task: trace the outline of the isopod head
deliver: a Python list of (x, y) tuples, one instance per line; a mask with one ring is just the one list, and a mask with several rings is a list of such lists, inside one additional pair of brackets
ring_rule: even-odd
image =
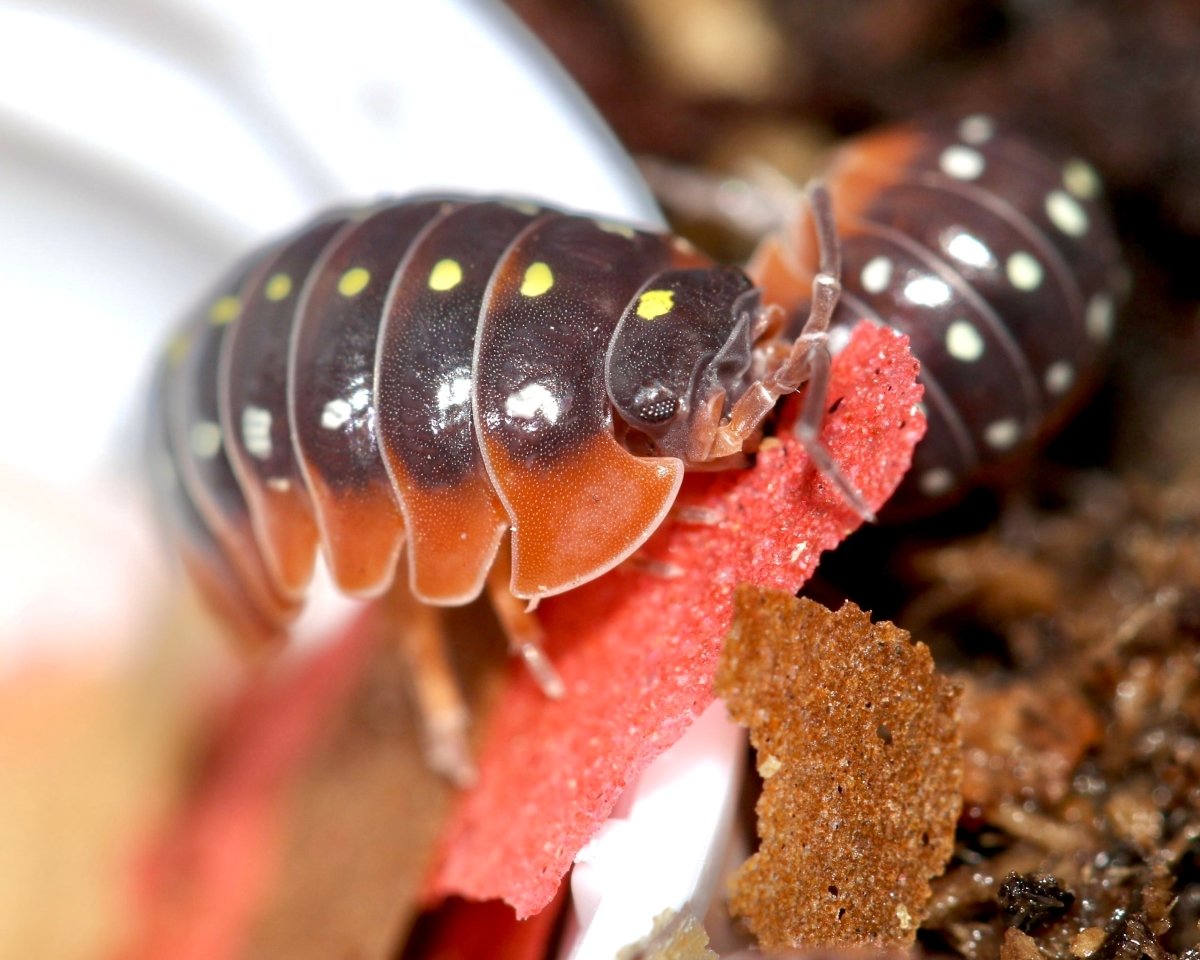
[(677, 458), (693, 466), (699, 460), (692, 441), (697, 417), (709, 417), (718, 403), (724, 410), (742, 394), (752, 378), (754, 338), (761, 312), (758, 293), (743, 272), (730, 267), (666, 271), (652, 278), (626, 308), (610, 342), (606, 359), (607, 392), (617, 414), (643, 441), (650, 454)]

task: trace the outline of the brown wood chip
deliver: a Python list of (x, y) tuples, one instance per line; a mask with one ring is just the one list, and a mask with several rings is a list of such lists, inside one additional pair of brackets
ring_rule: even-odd
[(962, 753), (958, 715), (959, 689), (935, 671), (930, 651), (891, 623), (872, 624), (868, 616), (849, 602), (836, 614), (815, 603), (778, 592), (741, 586), (735, 596), (735, 614), (715, 684), (735, 720), (749, 727), (765, 785), (757, 806), (760, 847), (731, 880), (731, 911), (744, 919), (765, 950), (804, 946), (903, 946), (912, 944), (930, 895), (929, 878), (941, 874), (952, 851), (955, 826), (961, 809)]

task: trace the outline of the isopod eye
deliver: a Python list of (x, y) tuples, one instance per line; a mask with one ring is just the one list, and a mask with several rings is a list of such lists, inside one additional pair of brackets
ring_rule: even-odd
[(637, 419), (647, 424), (661, 424), (673, 418), (678, 411), (679, 401), (673, 392), (659, 384), (640, 387), (634, 396), (631, 411)]

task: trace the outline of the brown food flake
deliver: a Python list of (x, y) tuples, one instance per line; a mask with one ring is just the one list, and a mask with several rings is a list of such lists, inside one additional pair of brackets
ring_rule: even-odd
[(730, 910), (744, 919), (765, 950), (804, 946), (906, 946), (912, 944), (930, 895), (928, 879), (941, 873), (952, 852), (955, 826), (961, 807), (962, 759), (957, 687), (936, 672), (928, 649), (891, 623), (872, 624), (867, 614), (848, 602), (835, 614), (818, 604), (783, 593), (742, 586), (735, 593), (735, 615), (716, 679), (716, 689), (737, 721), (749, 727), (761, 768), (772, 770), (757, 806), (760, 849), (733, 876)]

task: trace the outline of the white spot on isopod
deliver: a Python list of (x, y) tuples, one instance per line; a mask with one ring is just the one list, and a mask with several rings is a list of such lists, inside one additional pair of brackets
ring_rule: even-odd
[(350, 420), (353, 410), (349, 401), (343, 398), (336, 398), (327, 402), (323, 409), (320, 423), (323, 428), (330, 430), (337, 430)]
[(506, 398), (505, 409), (508, 416), (519, 419), (530, 420), (540, 416), (553, 425), (560, 415), (560, 407), (557, 398), (544, 384), (535, 381), (524, 386), (518, 391), (511, 394)]
[(958, 261), (971, 267), (982, 269), (988, 268), (994, 264), (995, 260), (991, 251), (979, 238), (972, 234), (962, 231), (956, 231), (944, 244), (945, 250), (952, 257)]
[(990, 423), (984, 430), (984, 440), (988, 446), (995, 450), (1007, 450), (1014, 446), (1020, 437), (1021, 431), (1019, 422), (1011, 417)]
[(945, 345), (948, 352), (953, 358), (963, 362), (973, 362), (982, 357), (985, 351), (985, 343), (981, 335), (975, 326), (966, 320), (959, 320), (952, 323), (947, 329), (945, 340)]
[(932, 307), (942, 306), (949, 302), (952, 296), (952, 292), (949, 286), (939, 278), (925, 274), (917, 277), (909, 281), (904, 289), (905, 296), (913, 303), (921, 306)]
[(975, 145), (985, 143), (993, 137), (995, 132), (995, 123), (989, 116), (981, 114), (974, 114), (963, 119), (960, 123), (958, 129), (958, 135), (964, 142)]
[(964, 181), (977, 179), (986, 168), (986, 160), (980, 152), (970, 147), (955, 145), (945, 149), (939, 157), (939, 166), (944, 173), (953, 178)]
[(1044, 376), (1044, 384), (1047, 392), (1054, 394), (1063, 394), (1070, 388), (1074, 381), (1075, 374), (1073, 366), (1069, 361), (1060, 360), (1048, 367)]
[(248, 406), (243, 409), (241, 428), (243, 444), (250, 455), (262, 461), (271, 457), (273, 450), (271, 434), (272, 416), (268, 410), (254, 406)]
[(863, 288), (869, 293), (878, 294), (887, 288), (890, 283), (893, 269), (893, 264), (889, 258), (881, 255), (873, 258), (862, 269), (860, 277)]
[(451, 378), (439, 384), (436, 396), (436, 402), (440, 411), (447, 411), (462, 406), (470, 401), (472, 381), (469, 368), (464, 371), (457, 370)]
[(1068, 191), (1081, 199), (1088, 200), (1094, 199), (1098, 195), (1100, 188), (1100, 180), (1098, 175), (1091, 165), (1081, 159), (1073, 158), (1066, 163), (1063, 170), (1063, 182)]
[(1086, 311), (1086, 327), (1090, 336), (1097, 341), (1106, 341), (1111, 337), (1113, 326), (1113, 301), (1107, 294), (1099, 293), (1092, 297), (1088, 304)]
[(1019, 290), (1029, 292), (1037, 289), (1042, 283), (1044, 276), (1044, 270), (1040, 262), (1032, 255), (1025, 251), (1017, 251), (1008, 257), (1006, 264), (1006, 274), (1011, 284)]
[(1045, 202), (1045, 210), (1052, 223), (1063, 233), (1073, 237), (1081, 237), (1087, 232), (1089, 224), (1087, 213), (1075, 199), (1063, 190), (1053, 190), (1047, 196)]
[(936, 497), (946, 493), (954, 486), (954, 478), (950, 471), (944, 468), (932, 468), (921, 475), (918, 481), (918, 487), (923, 494), (930, 497)]
[(287, 493), (291, 488), (291, 479), (284, 477), (273, 477), (266, 480), (266, 485), (270, 490), (280, 493)]

